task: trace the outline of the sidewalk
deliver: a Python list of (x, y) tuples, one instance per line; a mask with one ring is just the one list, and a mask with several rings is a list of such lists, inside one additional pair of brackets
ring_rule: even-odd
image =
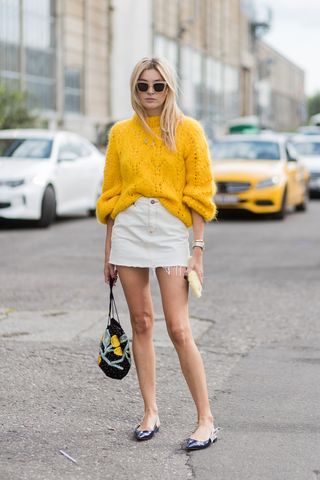
[[(37, 312), (19, 312), (2, 315), (0, 322), (0, 349), (1, 367), (0, 401), (1, 415), (0, 480), (67, 480), (84, 479), (88, 480), (125, 479), (184, 480), (193, 476), (188, 456), (180, 447), (181, 442), (193, 428), (195, 416), (194, 407), (183, 378), (180, 373), (177, 357), (167, 335), (163, 319), (157, 317), (155, 329), (159, 393), (158, 402), (162, 419), (161, 432), (150, 442), (139, 444), (133, 440), (132, 431), (139, 421), (142, 408), (134, 367), (125, 380), (117, 381), (106, 378), (97, 365), (98, 340), (105, 326), (105, 312), (99, 311), (77, 312), (49, 311)], [(209, 321), (191, 319), (198, 341), (212, 325)], [(207, 358), (218, 364), (218, 356), (213, 353)], [(128, 319), (121, 316), (124, 327), (129, 332)], [(74, 463), (58, 451), (62, 450), (75, 459)], [(214, 377), (217, 385), (219, 376), (216, 368)]]
[[(141, 405), (134, 368), (123, 381), (113, 381), (106, 378), (97, 366), (97, 340), (104, 328), (105, 311), (69, 312), (57, 311), (37, 312), (8, 312), (0, 318), (0, 349), (1, 365), (0, 403), (1, 413), (0, 480), (99, 480), (118, 479), (184, 480), (191, 478), (202, 480), (316, 480), (320, 469), (319, 366), (319, 346), (304, 343), (257, 346), (251, 350), (246, 347), (235, 349), (230, 336), (225, 342), (219, 326), (208, 320), (192, 319), (193, 328), (205, 361), (210, 395), (222, 431), (218, 442), (206, 451), (187, 454), (179, 446), (194, 426), (194, 408), (184, 381), (179, 372), (178, 360), (166, 332), (163, 319), (156, 318), (156, 341), (159, 408), (162, 420), (160, 433), (151, 441), (141, 445), (132, 440), (132, 430), (139, 420)], [(77, 463), (60, 454), (61, 449), (73, 458)], [(125, 327), (129, 332), (128, 319), (121, 317)]]
[(214, 454), (208, 459), (200, 455), (193, 455), (192, 460), (195, 478), (225, 480), (233, 479), (242, 480), (314, 480), (320, 479), (320, 383), (319, 379), (320, 351), (319, 343), (309, 344), (296, 343), (292, 345), (261, 347), (255, 349), (246, 357), (241, 360), (225, 385), (226, 391), (218, 396), (218, 407), (221, 412), (220, 421), (223, 427), (221, 434), (221, 441), (216, 444)]

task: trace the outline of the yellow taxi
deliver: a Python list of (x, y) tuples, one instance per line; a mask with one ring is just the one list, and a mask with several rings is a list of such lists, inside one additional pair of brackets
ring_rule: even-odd
[(213, 172), (217, 187), (217, 192), (214, 198), (219, 210), (228, 209), (240, 209), (259, 214), (273, 214), (276, 218), (283, 219), (288, 208), (293, 207), (298, 211), (306, 211), (308, 198), (308, 175), (304, 167), (300, 162), (292, 145), (288, 143), (284, 136), (273, 134), (258, 134), (256, 135), (230, 135), (215, 141), (212, 147)]

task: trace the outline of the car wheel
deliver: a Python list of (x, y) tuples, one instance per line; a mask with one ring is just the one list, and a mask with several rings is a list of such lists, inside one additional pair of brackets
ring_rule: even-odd
[(94, 209), (89, 209), (88, 213), (89, 215), (89, 217), (96, 217), (96, 210)]
[(303, 201), (295, 206), (295, 210), (299, 212), (302, 212), (307, 210), (308, 206), (309, 192), (306, 190), (305, 190), (303, 198)]
[(54, 190), (52, 186), (48, 186), (45, 190), (42, 200), (41, 212), (41, 216), (36, 225), (41, 228), (46, 228), (54, 222), (56, 215), (56, 201), (55, 194)]
[(96, 217), (96, 203), (98, 200), (101, 194), (102, 187), (102, 183), (101, 185), (100, 183), (97, 192), (95, 202), (95, 207), (88, 210), (88, 215), (91, 217)]
[(280, 210), (274, 214), (274, 218), (279, 220), (283, 220), (284, 219), (286, 215), (287, 199), (287, 191), (285, 188), (282, 199), (281, 206)]

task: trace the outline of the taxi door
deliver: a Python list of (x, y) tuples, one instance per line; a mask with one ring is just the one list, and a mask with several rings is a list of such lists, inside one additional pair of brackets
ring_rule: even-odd
[(286, 149), (286, 168), (288, 180), (287, 199), (287, 204), (290, 206), (298, 204), (303, 201), (305, 185), (304, 175), (304, 171), (295, 154), (295, 152), (291, 151), (289, 146), (287, 144)]

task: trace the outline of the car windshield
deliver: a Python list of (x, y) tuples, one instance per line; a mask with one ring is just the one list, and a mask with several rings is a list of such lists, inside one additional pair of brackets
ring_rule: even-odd
[(299, 154), (305, 156), (320, 156), (320, 142), (315, 142), (311, 141), (313, 142), (303, 142), (299, 143), (294, 141), (294, 145)]
[(52, 140), (43, 138), (0, 138), (0, 157), (4, 157), (16, 159), (18, 158), (29, 159), (46, 159), (50, 157), (52, 148)]
[(278, 143), (271, 141), (240, 140), (225, 141), (221, 140), (213, 144), (213, 159), (236, 159), (243, 160), (241, 159), (250, 160), (280, 160), (280, 152)]

